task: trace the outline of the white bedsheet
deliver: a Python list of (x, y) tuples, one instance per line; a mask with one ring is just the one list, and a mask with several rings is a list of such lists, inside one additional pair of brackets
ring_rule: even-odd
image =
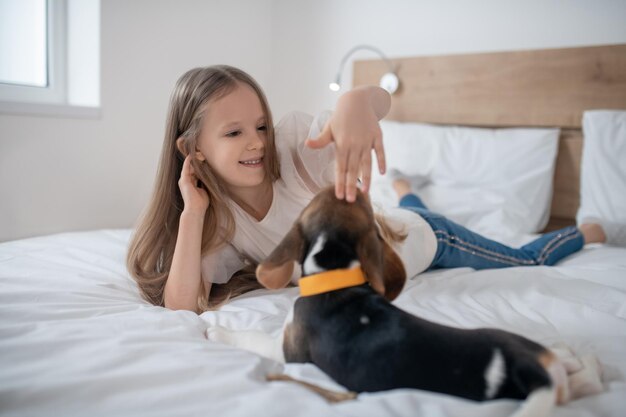
[[(361, 395), (355, 401), (331, 405), (313, 393), (294, 384), (264, 381), (264, 374), (283, 370), (283, 366), (250, 353), (206, 340), (205, 331), (209, 326), (220, 325), (235, 329), (259, 329), (276, 335), (298, 290), (255, 291), (231, 302), (219, 311), (198, 315), (151, 306), (140, 298), (138, 290), (125, 269), (124, 260), (130, 230), (105, 230), (60, 234), (0, 244), (0, 414), (4, 416), (115, 416), (186, 416), (459, 416), (507, 416), (519, 405), (516, 401), (505, 400), (477, 403), (439, 394), (407, 389)], [(579, 354), (595, 353), (602, 364), (605, 393), (580, 399), (556, 409), (555, 416), (624, 416), (626, 412), (626, 249), (591, 246), (554, 267), (525, 267), (477, 272), (465, 267), (425, 273), (410, 281), (395, 303), (402, 308), (433, 321), (467, 328), (483, 326), (496, 327), (516, 332), (548, 345), (563, 341)], [(330, 387), (337, 386), (313, 366), (288, 364), (285, 372)]]

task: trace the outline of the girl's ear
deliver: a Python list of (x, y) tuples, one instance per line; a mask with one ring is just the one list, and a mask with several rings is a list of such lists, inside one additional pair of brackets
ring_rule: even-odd
[(265, 287), (271, 289), (277, 289), (285, 287), (289, 282), (292, 275), (295, 263), (302, 258), (304, 247), (304, 239), (300, 230), (298, 222), (296, 223), (270, 255), (257, 267), (256, 272), (257, 280)]
[(176, 141), (176, 145), (179, 152), (184, 156), (186, 156), (186, 151), (184, 147), (184, 139), (183, 137), (179, 137)]
[(391, 301), (397, 297), (401, 291), (406, 280), (406, 273), (402, 261), (392, 248), (381, 238), (374, 229), (362, 239), (357, 248), (357, 254), (363, 270), (372, 288), (377, 292), (388, 300)]
[[(186, 140), (182, 137), (180, 137), (176, 140), (176, 144), (177, 148), (182, 155), (186, 157), (188, 153), (187, 152), (184, 145), (184, 140)], [(200, 150), (199, 151), (196, 146), (195, 159), (196, 159), (200, 161), (205, 161), (206, 159), (205, 157)]]
[(200, 161), (205, 161), (206, 159), (202, 153), (201, 151), (197, 150), (195, 154), (196, 159)]

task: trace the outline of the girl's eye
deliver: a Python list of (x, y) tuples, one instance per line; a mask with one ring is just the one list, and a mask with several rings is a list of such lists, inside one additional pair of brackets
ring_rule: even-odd
[(266, 131), (267, 129), (267, 127), (265, 126), (261, 126), (257, 128), (259, 129), (257, 130)]
[(234, 132), (230, 132), (225, 135), (228, 137), (235, 137), (237, 136), (242, 132), (238, 131), (232, 131)]

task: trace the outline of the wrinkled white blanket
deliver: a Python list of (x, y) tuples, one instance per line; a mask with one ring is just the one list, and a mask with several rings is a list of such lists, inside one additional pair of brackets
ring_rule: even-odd
[[(124, 258), (130, 230), (105, 230), (60, 234), (0, 244), (0, 416), (62, 415), (239, 416), (259, 415), (282, 416), (508, 416), (518, 407), (518, 401), (506, 400), (478, 403), (439, 394), (407, 389), (361, 395), (354, 401), (333, 405), (296, 384), (264, 381), (266, 373), (285, 371), (291, 375), (335, 390), (339, 388), (313, 365), (281, 365), (235, 348), (206, 340), (206, 329), (217, 325), (237, 330), (260, 330), (276, 335), (297, 292), (295, 288), (270, 292), (262, 289), (245, 295), (216, 311), (198, 315), (151, 306), (140, 298), (138, 290), (125, 269)], [(567, 345), (578, 358), (599, 358), (603, 392), (575, 400), (556, 409), (555, 416), (623, 416), (626, 404), (626, 249), (597, 246), (590, 246), (554, 267), (523, 267), (500, 270), (474, 271), (468, 268), (442, 270), (425, 273), (409, 281), (395, 305), (432, 321), (467, 328), (487, 326), (514, 331), (548, 346)]]

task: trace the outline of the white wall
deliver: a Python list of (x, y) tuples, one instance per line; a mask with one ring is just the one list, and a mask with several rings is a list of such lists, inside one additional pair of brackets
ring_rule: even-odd
[[(477, 0), (473, 1), (451, 0), (295, 0), (275, 0), (274, 4), (272, 41), (273, 73), (272, 86), (273, 108), (276, 118), (293, 108), (312, 113), (334, 106), (336, 99), (345, 89), (336, 93), (330, 91), (327, 86), (334, 79), (341, 58), (355, 45), (368, 44), (378, 47), (390, 58), (420, 55), (435, 55), (580, 46), (605, 44), (626, 43), (626, 0)], [(358, 51), (347, 63), (342, 75), (343, 86), (350, 86), (352, 78), (352, 60), (357, 59), (377, 59), (377, 55), (368, 51)]]
[(270, 83), (271, 1), (139, 0), (101, 0), (101, 118), (97, 120), (0, 115), (0, 241), (63, 231), (108, 228), (131, 227), (145, 204), (150, 194), (162, 143), (169, 95), (177, 78), (189, 69), (198, 66), (226, 63), (240, 67), (250, 73), (264, 86)]
[[(337, 95), (327, 88), (344, 53), (356, 44), (367, 43), (378, 47), (391, 57), (626, 43), (626, 0), (493, 0), (471, 1), (445, 0), (237, 0), (233, 1), (215, 0), (102, 0), (101, 91), (102, 115), (99, 120), (88, 120), (0, 115), (0, 241), (63, 231), (132, 226), (150, 195), (162, 141), (168, 98), (176, 79), (189, 68), (221, 63), (239, 66), (255, 77), (266, 90), (276, 120), (291, 109), (314, 112), (333, 107)], [(351, 68), (348, 64), (343, 75), (346, 86), (351, 83)], [(359, 52), (353, 58), (376, 58), (369, 52)]]

